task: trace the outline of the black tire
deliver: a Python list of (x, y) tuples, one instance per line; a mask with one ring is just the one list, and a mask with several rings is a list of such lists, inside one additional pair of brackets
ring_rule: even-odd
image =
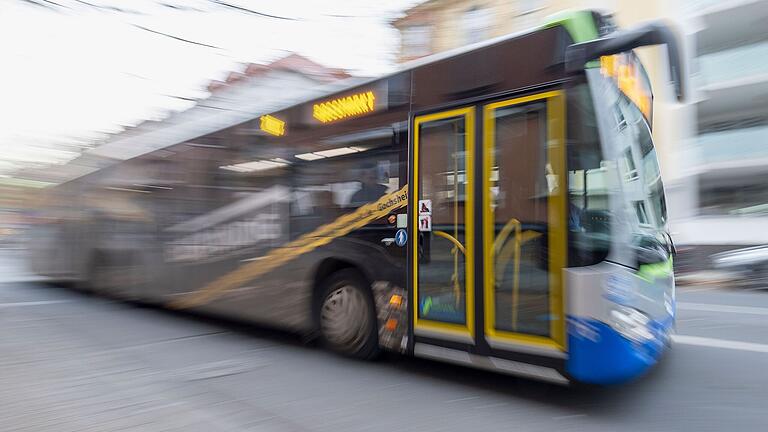
[(369, 284), (359, 272), (353, 269), (343, 269), (329, 276), (323, 283), (317, 307), (318, 327), (322, 343), (331, 350), (346, 356), (362, 359), (374, 359), (380, 352), (378, 341), (378, 326), (375, 308)]

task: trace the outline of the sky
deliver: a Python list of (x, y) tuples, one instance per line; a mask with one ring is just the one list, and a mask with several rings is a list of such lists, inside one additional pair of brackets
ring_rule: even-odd
[(242, 63), (271, 61), (295, 51), (327, 66), (345, 68), (355, 75), (376, 76), (392, 70), (400, 35), (387, 23), (420, 0), (335, 0), (331, 2), (304, 0), (261, 1), (255, 0), (54, 0), (0, 0), (0, 73), (4, 89), (0, 98), (0, 176), (9, 176), (19, 169), (66, 162), (97, 140), (147, 119), (160, 119), (172, 111), (191, 107), (191, 100), (207, 97), (205, 86), (213, 79), (223, 79), (229, 71), (242, 69)]

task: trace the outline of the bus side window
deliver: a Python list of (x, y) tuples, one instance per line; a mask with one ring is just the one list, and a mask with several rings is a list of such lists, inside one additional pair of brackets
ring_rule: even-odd
[(308, 232), (324, 224), (330, 223), (341, 216), (352, 212), (361, 206), (377, 200), (383, 196), (396, 190), (399, 184), (399, 170), (396, 153), (388, 152), (365, 151), (347, 157), (327, 158), (305, 162), (297, 166), (296, 181), (292, 195), (291, 211), (293, 234), (298, 235)]
[(493, 209), (491, 246), (493, 250), (493, 274), (494, 328), (498, 330), (543, 336), (550, 335), (550, 297), (552, 290), (548, 264), (550, 255), (548, 239), (550, 234), (549, 197), (561, 186), (547, 154), (547, 105), (544, 101), (498, 107), (493, 111), (494, 121), (493, 163), (488, 178)]
[[(605, 159), (600, 144), (593, 103), (586, 85), (579, 85), (568, 90), (567, 144), (569, 199), (568, 219), (569, 237), (569, 266), (582, 266), (596, 263), (604, 259), (607, 254), (610, 240), (609, 229), (608, 172), (611, 163)], [(637, 170), (630, 154), (625, 156), (622, 162), (622, 169), (625, 181), (630, 182), (636, 178)], [(623, 116), (615, 120), (627, 126)]]

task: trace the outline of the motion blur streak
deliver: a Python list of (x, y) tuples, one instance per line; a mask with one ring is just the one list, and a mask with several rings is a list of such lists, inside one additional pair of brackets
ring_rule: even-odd
[(747, 351), (762, 353), (768, 353), (768, 344), (759, 344), (746, 342), (708, 338), (699, 337), (693, 336), (677, 335), (672, 338), (677, 343), (710, 347)]
[(765, 430), (768, 391), (768, 117), (768, 0), (337, 0), (332, 2), (227, 0), (0, 0), (0, 83), (0, 375), (0, 430), (53, 432), (72, 431), (461, 432), (483, 430), (616, 432)]

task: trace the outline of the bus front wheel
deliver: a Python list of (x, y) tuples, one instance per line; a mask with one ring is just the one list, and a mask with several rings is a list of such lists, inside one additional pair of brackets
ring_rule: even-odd
[(370, 359), (375, 357), (379, 351), (375, 308), (369, 285), (361, 274), (353, 269), (344, 269), (332, 274), (324, 283), (318, 314), (321, 338), (325, 345), (334, 351), (344, 355), (364, 359)]

